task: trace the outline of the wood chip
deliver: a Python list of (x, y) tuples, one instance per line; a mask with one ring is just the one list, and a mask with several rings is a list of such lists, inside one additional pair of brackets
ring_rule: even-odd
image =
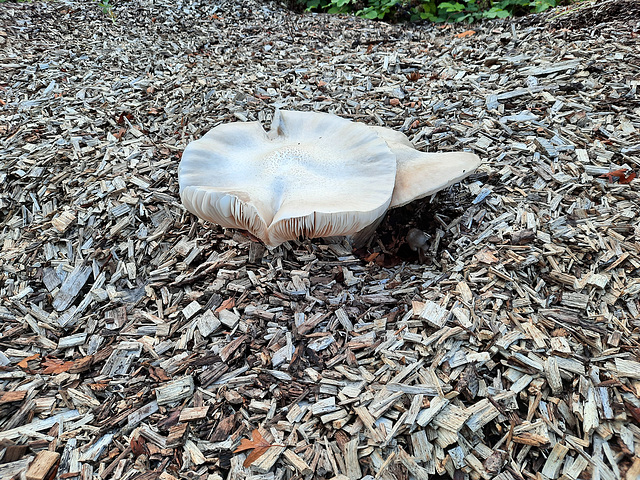
[(60, 459), (60, 453), (45, 450), (38, 452), (38, 453), (26, 472), (26, 480), (44, 480), (55, 474), (53, 472), (57, 465)]

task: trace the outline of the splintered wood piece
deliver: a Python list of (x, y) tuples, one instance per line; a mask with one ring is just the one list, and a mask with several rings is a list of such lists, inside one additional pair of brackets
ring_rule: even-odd
[(622, 377), (626, 377), (636, 379), (640, 379), (640, 362), (619, 358), (615, 358), (615, 364), (617, 371), (618, 375)]
[(186, 319), (189, 319), (199, 311), (200, 311), (201, 307), (201, 306), (198, 302), (194, 300), (189, 304), (182, 310), (182, 313)]
[(556, 444), (549, 455), (543, 467), (541, 472), (544, 477), (552, 479), (552, 480), (557, 478), (560, 472), (565, 456), (569, 452), (569, 448), (565, 446), (560, 443), (556, 443)]
[(574, 69), (580, 65), (580, 60), (568, 60), (560, 62), (548, 64), (545, 66), (533, 66), (521, 68), (520, 71), (521, 74), (527, 76), (542, 76), (563, 71)]
[(94, 358), (93, 355), (89, 355), (78, 359), (73, 362), (73, 366), (69, 367), (69, 373), (74, 374), (81, 373), (89, 370), (93, 363)]
[(142, 344), (138, 342), (122, 342), (112, 351), (101, 370), (101, 374), (110, 377), (114, 377), (118, 375), (124, 375), (128, 373), (134, 360), (139, 357), (142, 351)]
[(9, 479), (16, 478), (16, 476), (21, 474), (27, 470), (28, 466), (34, 458), (33, 456), (28, 456), (18, 460), (0, 464), (0, 478)]
[(188, 431), (189, 423), (178, 423), (170, 428), (169, 433), (166, 439), (166, 448), (173, 448), (184, 445)]
[(208, 412), (210, 407), (207, 405), (200, 407), (186, 408), (181, 411), (179, 419), (180, 422), (186, 422), (206, 418)]
[(249, 338), (246, 334), (235, 339), (230, 342), (220, 351), (220, 355), (221, 359), (225, 362), (234, 354), (236, 350), (242, 346), (244, 342)]
[(466, 422), (466, 424), (472, 432), (479, 431), (482, 427), (490, 422), (497, 417), (500, 413), (496, 406), (486, 399), (482, 400), (466, 410), (470, 415)]
[(384, 436), (375, 425), (376, 420), (371, 414), (367, 408), (363, 407), (355, 407), (355, 412), (369, 432), (373, 441), (377, 443), (382, 443), (384, 440)]
[(67, 277), (54, 297), (52, 305), (55, 310), (59, 312), (66, 310), (71, 304), (85, 284), (92, 272), (92, 268), (89, 266), (83, 266), (81, 265), (76, 267)]
[(135, 427), (146, 418), (158, 411), (158, 403), (155, 401), (153, 401), (148, 404), (140, 408), (128, 415), (127, 422), (130, 427)]
[(81, 453), (79, 460), (84, 462), (85, 461), (90, 461), (95, 462), (101, 455), (105, 449), (111, 444), (113, 440), (114, 434), (109, 433), (101, 436), (85, 451)]
[(398, 458), (400, 461), (415, 478), (428, 479), (429, 477), (428, 471), (417, 463), (418, 460), (422, 460), (415, 457), (409, 455), (404, 449), (400, 448), (398, 454)]
[(545, 445), (549, 443), (548, 437), (541, 435), (529, 432), (524, 432), (520, 434), (512, 436), (512, 442), (526, 445), (539, 447)]
[(7, 403), (19, 402), (23, 400), (27, 394), (27, 390), (21, 390), (19, 391), (15, 391), (7, 392), (3, 393), (0, 397), (0, 405)]
[(249, 256), (248, 261), (251, 263), (258, 263), (263, 257), (265, 250), (264, 246), (260, 242), (252, 241), (249, 246)]
[(353, 330), (353, 324), (349, 318), (346, 312), (342, 308), (338, 308), (334, 313), (341, 324), (344, 326), (345, 330), (349, 332)]
[(104, 317), (108, 328), (112, 329), (116, 329), (120, 328), (126, 324), (127, 320), (127, 316), (126, 307), (119, 307), (114, 309), (106, 311)]
[(470, 453), (464, 457), (464, 462), (476, 472), (485, 480), (489, 480), (493, 477), (486, 470), (482, 462), (472, 453)]
[[(78, 410), (67, 410), (63, 412), (43, 419), (37, 419), (21, 426), (8, 429), (0, 432), (0, 440), (5, 439), (14, 439), (24, 435), (40, 437), (32, 432), (40, 432), (49, 429), (58, 423), (68, 421), (77, 418), (79, 414)], [(36, 404), (25, 404), (28, 408), (24, 409), (30, 412), (32, 406)]]
[(207, 309), (203, 314), (198, 317), (197, 322), (198, 328), (200, 332), (203, 337), (207, 337), (219, 329), (221, 325), (221, 321), (215, 316), (211, 309)]
[(77, 334), (64, 337), (60, 337), (58, 344), (58, 348), (62, 350), (68, 348), (84, 345), (86, 341), (87, 337), (87, 333), (81, 333)]
[(67, 209), (51, 220), (52, 226), (61, 233), (65, 232), (68, 228), (76, 219), (76, 215), (74, 211), (70, 209)]
[(36, 454), (36, 457), (30, 465), (26, 473), (26, 480), (44, 480), (55, 474), (52, 470), (56, 469), (60, 459), (60, 455), (59, 453), (47, 450), (42, 450)]
[(176, 402), (192, 396), (194, 392), (194, 381), (192, 376), (187, 375), (187, 376), (167, 382), (156, 388), (155, 392), (156, 394), (156, 400), (158, 405), (164, 405)]
[(436, 397), (432, 399), (429, 407), (420, 411), (415, 422), (422, 427), (426, 426), (449, 404), (449, 400), (443, 397)]
[(545, 363), (545, 376), (553, 393), (557, 395), (561, 392), (563, 387), (562, 380), (558, 366), (558, 363), (555, 356), (549, 356)]
[(359, 442), (357, 436), (353, 439), (351, 441), (347, 442), (344, 448), (344, 457), (346, 468), (346, 474), (350, 479), (357, 478), (361, 478), (362, 476), (360, 465), (358, 458), (357, 450)]
[(281, 445), (273, 445), (266, 450), (266, 452), (256, 459), (251, 465), (258, 473), (268, 473), (278, 460), (284, 451), (285, 451), (286, 447)]
[(283, 453), (283, 456), (286, 461), (301, 474), (305, 476), (313, 472), (313, 469), (299, 456), (290, 449), (286, 449)]
[(222, 418), (211, 435), (210, 440), (214, 442), (221, 442), (227, 439), (230, 434), (237, 424), (237, 420), (235, 415), (230, 415)]
[(162, 472), (158, 478), (158, 480), (178, 480), (177, 477), (174, 476), (166, 472)]
[(194, 465), (201, 465), (205, 463), (206, 459), (203, 454), (194, 442), (188, 439), (184, 442), (184, 450), (189, 456)]
[[(157, 431), (152, 430), (148, 425), (144, 424), (138, 428), (138, 433), (147, 440), (155, 445), (160, 449), (164, 449), (168, 448), (167, 443), (167, 438), (161, 435)], [(178, 425), (183, 425), (182, 423)]]
[(439, 328), (444, 326), (448, 317), (450, 312), (433, 301), (421, 302), (414, 301), (412, 304), (413, 312), (414, 316), (418, 317)]
[(224, 309), (218, 312), (218, 317), (220, 322), (228, 328), (233, 330), (238, 323), (240, 319), (239, 315), (232, 311)]

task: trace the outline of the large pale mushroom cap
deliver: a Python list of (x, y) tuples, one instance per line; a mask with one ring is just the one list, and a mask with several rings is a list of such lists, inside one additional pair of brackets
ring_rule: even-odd
[(396, 158), (386, 143), (369, 127), (329, 114), (288, 111), (278, 111), (274, 117), (271, 129), (267, 134), (258, 122), (224, 124), (214, 128), (202, 138), (189, 144), (183, 154), (178, 173), (181, 199), (186, 208), (199, 217), (226, 227), (247, 230), (271, 247), (302, 236), (310, 238), (339, 235), (351, 235), (369, 225), (384, 214), (390, 204), (396, 177)]
[(395, 185), (390, 208), (400, 207), (415, 200), (431, 195), (452, 185), (459, 182), (477, 169), (481, 162), (479, 157), (473, 153), (463, 152), (421, 152), (415, 149), (410, 141), (403, 133), (384, 127), (370, 127), (387, 143), (397, 158), (397, 169)]

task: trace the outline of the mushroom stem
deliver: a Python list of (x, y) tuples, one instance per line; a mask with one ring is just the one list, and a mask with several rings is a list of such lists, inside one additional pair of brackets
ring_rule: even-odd
[(354, 249), (357, 249), (368, 245), (373, 237), (373, 235), (384, 218), (385, 214), (379, 217), (379, 218), (369, 225), (348, 238), (350, 243)]

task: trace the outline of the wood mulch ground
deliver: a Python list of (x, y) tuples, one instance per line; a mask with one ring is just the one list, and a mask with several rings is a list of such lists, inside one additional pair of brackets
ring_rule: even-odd
[[(640, 180), (640, 64), (638, 2), (623, 1), (562, 9), (536, 17), (466, 26), (392, 25), (345, 17), (293, 13), (276, 4), (247, 0), (119, 1), (113, 22), (92, 2), (2, 3), (0, 16), (0, 478), (113, 480), (350, 478), (409, 479), (635, 479), (640, 477)], [(242, 234), (198, 221), (180, 205), (176, 171), (184, 145), (222, 122), (256, 120), (268, 123), (276, 107), (330, 112), (371, 125), (385, 125), (406, 133), (421, 151), (473, 150), (486, 161), (476, 174), (448, 191), (390, 212), (367, 248), (353, 252), (343, 239), (300, 240), (269, 251)], [(411, 251), (404, 236), (413, 227), (432, 235), (423, 256)]]

